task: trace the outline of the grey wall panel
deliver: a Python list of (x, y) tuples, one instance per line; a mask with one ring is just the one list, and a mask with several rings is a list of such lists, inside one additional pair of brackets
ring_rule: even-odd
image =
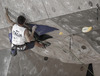
[(98, 3), (98, 0), (93, 1), (95, 0), (43, 0), (47, 11), (49, 15), (50, 19), (52, 17), (54, 17), (62, 15), (71, 13), (84, 10), (88, 9), (95, 8), (97, 3)]
[(10, 53), (10, 49), (2, 49), (4, 50), (0, 50), (0, 76), (7, 76), (8, 70), (10, 64), (11, 58)]
[[(1, 11), (2, 9), (3, 11), (2, 15), (6, 14), (5, 13), (4, 9), (5, 11), (5, 9), (3, 8), (8, 7), (10, 11), (15, 17), (16, 19), (19, 15), (23, 15), (24, 12), (24, 14), (30, 23), (31, 22), (32, 22), (43, 19), (48, 18), (43, 5), (41, 1), (42, 0), (9, 0), (11, 1), (6, 0), (2, 1), (4, 0), (1, 1), (2, 7)], [(1, 20), (3, 21), (6, 19)], [(13, 18), (12, 15), (11, 17)]]
[(84, 10), (88, 9), (95, 8), (97, 3), (100, 1), (96, 0), (9, 0), (11, 1), (7, 0), (1, 0), (0, 3), (1, 3), (0, 8), (1, 6), (0, 10), (1, 10), (0, 12), (2, 16), (0, 16), (1, 20), (2, 19), (0, 23), (1, 23), (0, 28), (4, 28), (4, 24), (6, 28), (7, 27), (10, 25), (6, 22), (5, 13), (5, 9), (3, 8), (7, 7), (11, 10), (9, 11), (14, 15), (10, 17), (15, 21), (17, 20), (15, 19), (19, 16), (17, 15), (20, 15), (24, 13), (26, 16), (28, 22), (32, 22), (48, 18), (48, 17), (50, 18), (58, 16), (67, 14), (75, 12)]

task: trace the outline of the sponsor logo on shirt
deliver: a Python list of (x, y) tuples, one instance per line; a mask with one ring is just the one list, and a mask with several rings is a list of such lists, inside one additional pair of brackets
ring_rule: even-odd
[(21, 35), (20, 32), (18, 30), (14, 30), (16, 31), (13, 31), (13, 34), (19, 37), (22, 37), (22, 33)]

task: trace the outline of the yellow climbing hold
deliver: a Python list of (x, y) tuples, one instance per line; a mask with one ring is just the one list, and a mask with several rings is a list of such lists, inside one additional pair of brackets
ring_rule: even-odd
[(86, 33), (91, 31), (92, 29), (92, 27), (83, 27), (82, 30), (82, 32)]
[(63, 32), (60, 32), (59, 35), (63, 35)]

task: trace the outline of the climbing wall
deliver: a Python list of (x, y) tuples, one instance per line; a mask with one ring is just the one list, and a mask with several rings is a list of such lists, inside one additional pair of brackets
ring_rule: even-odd
[(63, 15), (68, 14), (75, 12), (82, 11), (87, 9), (96, 8), (96, 4), (98, 3), (98, 0), (16, 0), (18, 1), (14, 0), (0, 0), (0, 24), (1, 22), (0, 28), (4, 28), (10, 26), (8, 25), (11, 25), (6, 22), (5, 13), (5, 7), (8, 7), (10, 12), (11, 12), (10, 16), (12, 19), (12, 20), (16, 21), (16, 18), (20, 15), (25, 15), (27, 19), (28, 22), (32, 22), (45, 19), (54, 17)]
[[(70, 36), (67, 36), (71, 33), (77, 33), (81, 31), (81, 28), (87, 25), (88, 27), (90, 23), (92, 27), (96, 25), (97, 28), (99, 28), (96, 24), (97, 13), (97, 9), (96, 4), (99, 3), (100, 5), (100, 0), (0, 0), (0, 76), (31, 76), (35, 75), (40, 76), (54, 76), (52, 75), (59, 76), (67, 76), (65, 75), (72, 76), (85, 76), (86, 74), (87, 68), (87, 64), (91, 62), (94, 63), (99, 63), (100, 61), (100, 56), (98, 52), (97, 52), (99, 48), (99, 43), (100, 39), (98, 38), (99, 36), (99, 32), (98, 30), (93, 32), (93, 31), (89, 34), (85, 34), (77, 35), (73, 36), (73, 41), (72, 39), (73, 45), (70, 47), (72, 48), (71, 50), (69, 49), (70, 45)], [(51, 46), (44, 50), (36, 47), (29, 52), (28, 53), (22, 52), (18, 52), (18, 55), (15, 57), (11, 57), (10, 52), (10, 45), (8, 37), (8, 28), (5, 28), (11, 25), (9, 22), (7, 22), (5, 15), (5, 7), (8, 7), (10, 13), (9, 14), (10, 18), (15, 22), (16, 22), (16, 20), (19, 15), (23, 15), (27, 18), (27, 22), (30, 22), (39, 21), (35, 23), (42, 24), (46, 24), (50, 26), (56, 27), (58, 28), (59, 26), (60, 31), (55, 32), (49, 33), (55, 38), (50, 40), (52, 44)], [(96, 38), (99, 41), (93, 41), (88, 39), (95, 39), (95, 38), (92, 34), (96, 35)], [(45, 56), (49, 57), (50, 58), (46, 61), (43, 59), (44, 57)], [(63, 32), (64, 34), (59, 36), (59, 32)], [(95, 73), (97, 68), (97, 66), (96, 65), (94, 71)], [(85, 67), (82, 66), (82, 63), (86, 64), (85, 65)], [(99, 75), (99, 72), (95, 74)], [(90, 35), (89, 36), (89, 37), (86, 36)], [(98, 45), (98, 47), (95, 46)], [(74, 64), (69, 64), (72, 63)], [(67, 73), (66, 71), (67, 69)]]

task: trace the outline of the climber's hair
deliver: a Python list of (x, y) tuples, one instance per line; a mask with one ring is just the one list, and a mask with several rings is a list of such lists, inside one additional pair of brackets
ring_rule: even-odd
[(20, 15), (17, 19), (18, 24), (23, 25), (25, 23), (26, 19), (24, 16)]

